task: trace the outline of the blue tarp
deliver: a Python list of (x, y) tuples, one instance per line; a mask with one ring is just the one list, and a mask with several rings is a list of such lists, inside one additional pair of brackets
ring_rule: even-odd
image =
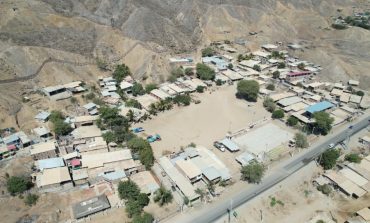
[(331, 103), (327, 101), (323, 101), (321, 102), (320, 102), (308, 107), (306, 110), (308, 113), (313, 114), (313, 113), (323, 111), (330, 108), (334, 107), (335, 106)]

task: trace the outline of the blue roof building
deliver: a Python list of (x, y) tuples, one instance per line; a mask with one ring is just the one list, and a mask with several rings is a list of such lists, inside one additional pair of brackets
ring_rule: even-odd
[(41, 171), (44, 169), (50, 169), (60, 167), (66, 166), (65, 165), (63, 158), (58, 157), (56, 158), (52, 158), (40, 160), (37, 161), (38, 167)]
[(318, 103), (317, 103), (308, 107), (306, 110), (309, 114), (312, 114), (316, 112), (324, 111), (333, 107), (335, 106), (331, 103), (327, 101), (323, 101)]
[(203, 57), (202, 60), (203, 63), (211, 63), (215, 65), (216, 65), (216, 66), (218, 70), (225, 70), (227, 69), (228, 63), (222, 59), (216, 56), (211, 56), (213, 57)]

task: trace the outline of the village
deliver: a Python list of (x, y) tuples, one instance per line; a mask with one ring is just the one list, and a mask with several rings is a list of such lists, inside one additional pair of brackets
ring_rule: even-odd
[[(256, 51), (246, 52), (244, 43), (214, 42), (203, 50), (200, 61), (193, 56), (171, 57), (168, 62), (173, 68), (169, 80), (163, 83), (143, 85), (132, 77), (129, 68), (123, 64), (116, 67), (114, 71), (94, 81), (94, 85), (78, 80), (53, 86), (46, 86), (24, 97), (24, 103), (36, 110), (32, 124), (27, 124), (24, 129), (12, 125), (2, 129), (0, 141), (0, 163), (5, 164), (13, 160), (26, 157), (30, 158), (31, 175), (27, 176), (34, 186), (29, 194), (37, 195), (79, 193), (60, 214), (64, 221), (75, 222), (92, 220), (100, 214), (106, 215), (109, 210), (125, 207), (129, 217), (140, 216), (144, 218), (147, 211), (158, 222), (181, 212), (190, 212), (193, 208), (217, 201), (227, 194), (237, 185), (244, 184), (242, 168), (256, 162), (272, 169), (282, 160), (293, 156), (308, 147), (324, 135), (329, 134), (365, 114), (370, 106), (370, 97), (367, 91), (360, 90), (358, 80), (340, 81), (334, 83), (322, 81), (320, 77), (321, 66), (290, 55), (304, 47), (298, 44), (272, 43), (263, 45)], [(311, 183), (320, 188), (329, 187), (337, 189), (347, 197), (360, 198), (370, 192), (370, 134), (367, 130), (356, 140), (364, 149), (355, 153), (362, 158), (360, 162), (346, 162), (330, 167)], [(126, 182), (133, 182), (141, 193), (146, 195), (149, 200), (134, 210), (129, 209), (133, 201), (124, 196), (124, 188), (133, 186)], [(253, 100), (238, 96), (240, 84), (244, 81), (256, 83), (257, 91)], [(317, 113), (328, 115), (331, 120), (327, 128), (317, 125)], [(357, 216), (363, 222), (370, 221), (370, 208), (364, 206)], [(60, 104), (59, 109), (51, 109), (47, 106), (39, 106), (40, 101), (48, 101), (52, 104)], [(166, 208), (161, 211), (154, 210), (151, 200)], [(341, 150), (351, 155), (349, 146), (344, 143)], [(329, 148), (334, 151), (336, 144)]]

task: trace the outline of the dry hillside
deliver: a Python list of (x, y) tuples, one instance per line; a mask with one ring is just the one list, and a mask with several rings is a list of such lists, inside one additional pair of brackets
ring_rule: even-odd
[[(325, 68), (322, 73), (324, 78), (335, 80), (360, 79), (361, 87), (370, 89), (370, 32), (360, 28), (353, 28), (339, 31), (331, 29), (332, 16), (338, 16), (338, 8), (344, 13), (352, 13), (353, 10), (369, 8), (368, 1), (362, 0), (191, 0), (66, 0), (62, 1), (46, 0), (2, 0), (0, 5), (0, 80), (20, 80), (0, 84), (0, 102), (1, 120), (8, 114), (13, 114), (21, 109), (21, 95), (30, 91), (47, 85), (64, 83), (73, 80), (93, 81), (97, 76), (109, 75), (98, 70), (95, 63), (98, 57), (112, 65), (123, 62), (130, 66), (136, 78), (157, 82), (164, 81), (169, 69), (167, 60), (170, 55), (182, 53), (195, 53), (210, 41), (240, 38), (248, 39), (247, 50), (256, 48), (260, 44), (277, 41), (301, 43), (306, 46), (303, 52), (296, 52), (299, 56), (320, 64)], [(255, 36), (248, 36), (249, 31), (260, 32)], [(0, 125), (5, 126), (6, 122), (2, 121)]]

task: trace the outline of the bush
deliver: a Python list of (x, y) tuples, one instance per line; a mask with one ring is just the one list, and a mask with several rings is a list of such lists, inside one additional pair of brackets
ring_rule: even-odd
[(133, 218), (132, 223), (152, 223), (154, 220), (153, 216), (151, 214), (144, 212), (143, 214), (139, 215), (135, 215)]
[(53, 123), (54, 129), (55, 134), (59, 136), (69, 135), (68, 134), (73, 130), (70, 124), (66, 123), (62, 120), (59, 120)]
[(127, 76), (131, 76), (131, 72), (129, 68), (129, 67), (124, 64), (119, 64), (121, 65), (117, 65), (112, 75), (115, 80), (119, 83), (122, 82), (123, 79)]
[(281, 62), (279, 63), (277, 68), (280, 69), (284, 69), (286, 66), (287, 65), (283, 62)]
[(364, 97), (364, 92), (360, 90), (356, 92), (357, 95), (362, 97), (363, 95)]
[(204, 48), (202, 51), (202, 57), (208, 57), (213, 56), (215, 55), (215, 51), (210, 47), (206, 47), (208, 48)]
[(184, 71), (185, 75), (190, 76), (194, 75), (194, 72), (192, 68), (186, 68)]
[(273, 84), (268, 84), (266, 88), (267, 89), (273, 91), (275, 90), (275, 85)]
[(297, 68), (298, 66), (298, 69), (303, 70), (305, 69), (305, 64), (303, 63), (299, 63), (301, 64), (298, 64)]
[(54, 110), (52, 111), (51, 112), (49, 118), (50, 121), (54, 123), (55, 122), (60, 120), (64, 120), (64, 114), (63, 116), (62, 112)]
[(93, 92), (89, 92), (91, 93), (89, 93), (84, 97), (88, 100), (93, 100), (96, 96)]
[(257, 99), (259, 91), (259, 85), (257, 81), (253, 80), (242, 80), (238, 82), (237, 87), (237, 97), (242, 98), (248, 101), (257, 101)]
[(233, 64), (231, 63), (230, 62), (227, 66), (228, 69), (233, 69)]
[(219, 86), (223, 85), (222, 84), (222, 81), (219, 79), (216, 80), (216, 85)]
[(309, 145), (307, 141), (307, 139), (306, 135), (305, 135), (301, 133), (296, 133), (294, 138), (296, 143), (296, 146), (299, 148), (307, 148)]
[(127, 199), (125, 200), (135, 199), (139, 196), (140, 192), (140, 190), (138, 186), (133, 181), (129, 180), (125, 181), (123, 181), (119, 182), (118, 188), (118, 192), (120, 199)]
[(265, 171), (265, 169), (264, 165), (256, 161), (252, 161), (247, 165), (242, 167), (241, 172), (241, 179), (250, 183), (260, 183)]
[(96, 63), (99, 69), (103, 71), (107, 71), (108, 69), (108, 63), (105, 61), (99, 58), (96, 60)]
[(280, 76), (280, 72), (278, 71), (274, 71), (272, 74), (272, 75), (274, 79), (278, 79)]
[(211, 68), (208, 66), (204, 64), (199, 63), (196, 65), (196, 69), (197, 77), (201, 79), (202, 80), (214, 80), (215, 76), (215, 71)]
[(146, 93), (142, 85), (143, 84), (138, 83), (134, 83), (132, 87), (132, 92), (133, 96), (144, 95)]
[(126, 101), (125, 104), (127, 107), (133, 107), (138, 109), (142, 109), (142, 105), (135, 99), (130, 99)]
[(321, 192), (326, 195), (329, 195), (331, 193), (332, 189), (330, 185), (326, 184), (322, 185), (317, 186), (317, 190)]
[(127, 201), (125, 205), (126, 207), (126, 211), (128, 215), (129, 218), (132, 218), (134, 216), (141, 215), (141, 213), (143, 209), (143, 208), (139, 203), (137, 200), (131, 199)]
[(253, 68), (253, 70), (255, 70), (259, 72), (261, 71), (261, 67), (258, 65), (254, 65)]
[(24, 177), (13, 176), (8, 178), (6, 183), (8, 192), (13, 196), (18, 195), (16, 194), (21, 194), (32, 187), (33, 185), (31, 181), (28, 178)]
[(263, 105), (266, 109), (267, 111), (272, 112), (276, 109), (276, 106), (273, 100), (274, 99), (269, 98), (271, 97), (266, 97), (264, 100)]
[(345, 160), (353, 163), (360, 163), (362, 159), (358, 154), (352, 153), (351, 154), (347, 154), (345, 157)]
[(289, 116), (289, 118), (287, 120), (287, 124), (290, 126), (296, 126), (298, 123), (298, 119), (297, 118), (293, 116)]
[(283, 110), (279, 109), (277, 110), (275, 110), (272, 114), (272, 118), (275, 119), (280, 119), (284, 117), (284, 115), (285, 115)]
[(336, 149), (330, 149), (326, 151), (321, 155), (321, 158), (319, 158), (319, 162), (322, 167), (326, 170), (331, 169), (335, 166), (338, 158), (339, 158), (340, 154), (340, 150)]
[(145, 89), (146, 93), (149, 93), (153, 90), (158, 88), (157, 84), (152, 83), (147, 85), (146, 84)]
[(186, 106), (190, 105), (191, 101), (191, 96), (186, 94), (182, 95), (179, 95), (175, 96), (173, 100), (174, 102), (175, 103), (179, 105), (183, 105)]
[(35, 205), (37, 203), (39, 196), (35, 194), (27, 194), (27, 196), (26, 196), (24, 201), (26, 205), (31, 206)]
[(204, 86), (197, 86), (196, 91), (199, 93), (203, 93), (205, 88)]

